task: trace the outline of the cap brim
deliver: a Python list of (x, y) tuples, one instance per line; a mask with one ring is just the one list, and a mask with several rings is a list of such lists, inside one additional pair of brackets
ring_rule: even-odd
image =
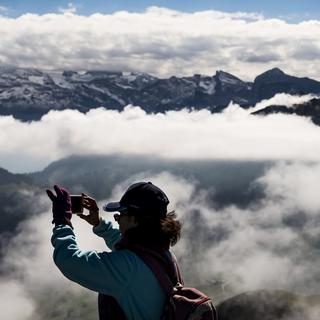
[(123, 210), (127, 209), (127, 207), (120, 204), (120, 202), (110, 202), (112, 203), (108, 203), (103, 206), (103, 210), (107, 212), (123, 211)]

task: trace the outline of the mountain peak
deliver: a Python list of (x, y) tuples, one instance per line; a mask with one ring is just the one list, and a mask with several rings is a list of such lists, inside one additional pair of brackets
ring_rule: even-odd
[(231, 77), (236, 77), (234, 76), (233, 75), (222, 70), (217, 70), (215, 76), (219, 77), (223, 76), (222, 77), (226, 76)]
[(274, 67), (276, 68), (273, 68), (263, 73), (266, 74), (279, 75), (283, 75), (285, 74), (280, 68)]
[(243, 83), (243, 81), (235, 76), (231, 74), (221, 70), (217, 70), (219, 71), (216, 71), (215, 78), (219, 81), (220, 81), (222, 85), (237, 85)]
[(284, 80), (288, 77), (288, 75), (284, 73), (281, 69), (277, 68), (273, 68), (257, 76), (255, 80), (254, 79), (255, 84), (256, 82), (260, 83), (261, 81), (265, 83), (268, 82), (276, 82)]
[(282, 76), (286, 75), (282, 70), (276, 67), (277, 68), (273, 68), (264, 72), (257, 76), (257, 78), (260, 77), (273, 77)]

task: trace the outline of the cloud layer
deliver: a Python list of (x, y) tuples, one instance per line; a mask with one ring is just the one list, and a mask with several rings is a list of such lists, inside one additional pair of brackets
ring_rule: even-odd
[(32, 67), (53, 69), (101, 69), (131, 71), (141, 71), (164, 77), (171, 75), (188, 75), (196, 73), (213, 74), (218, 69), (226, 70), (247, 80), (253, 80), (254, 76), (272, 67), (277, 66), (294, 75), (307, 76), (319, 79), (320, 22), (312, 20), (294, 24), (278, 19), (268, 19), (258, 14), (246, 13), (228, 13), (216, 11), (206, 11), (187, 13), (156, 7), (150, 7), (145, 12), (139, 13), (120, 11), (109, 15), (95, 14), (88, 16), (77, 16), (74, 5), (70, 4), (67, 9), (61, 9), (61, 14), (48, 14), (42, 15), (26, 14), (14, 19), (0, 16), (1, 33), (0, 44), (0, 64), (10, 64), (22, 67)]
[[(147, 114), (138, 107), (127, 106), (123, 112), (101, 109), (90, 110), (86, 115), (76, 111), (67, 110), (63, 111), (51, 111), (38, 122), (22, 123), (10, 117), (0, 117), (0, 128), (1, 132), (0, 141), (0, 166), (15, 172), (23, 172), (39, 170), (53, 161), (74, 154), (115, 154), (152, 155), (174, 159), (276, 160), (305, 160), (316, 161), (320, 160), (318, 149), (320, 142), (319, 127), (313, 124), (310, 119), (293, 115), (285, 115), (277, 114), (264, 117), (250, 115), (251, 110), (245, 110), (236, 105), (232, 104), (220, 114), (211, 114), (208, 110), (192, 111), (171, 111), (164, 114)], [(281, 95), (277, 98), (272, 98), (270, 102), (280, 102), (289, 105), (311, 97), (294, 97), (286, 95)], [(260, 108), (269, 102), (263, 101)]]
[[(244, 209), (231, 205), (222, 209), (216, 209), (214, 204), (207, 201), (207, 190), (198, 189), (196, 183), (183, 177), (164, 172), (157, 174), (140, 173), (114, 185), (112, 196), (104, 201), (118, 199), (130, 182), (141, 180), (151, 180), (165, 191), (171, 201), (171, 208), (176, 210), (184, 226), (182, 238), (175, 249), (184, 272), (185, 279), (189, 285), (214, 288), (216, 302), (234, 294), (248, 290), (261, 289), (271, 289), (290, 290), (300, 294), (319, 294), (319, 274), (320, 224), (319, 213), (320, 207), (319, 198), (316, 191), (320, 175), (320, 164), (288, 163), (283, 162), (271, 167), (262, 178), (252, 182), (265, 189), (265, 198)], [(20, 230), (7, 248), (9, 253), (5, 258), (1, 267), (2, 275), (0, 281), (1, 293), (6, 295), (0, 300), (7, 302), (5, 312), (7, 320), (34, 319), (55, 319), (55, 315), (62, 318), (68, 314), (70, 319), (92, 319), (96, 314), (96, 295), (72, 283), (63, 277), (53, 264), (50, 240), (50, 208), (42, 214), (31, 218), (20, 226)], [(79, 246), (83, 249), (105, 250), (105, 243), (93, 234), (89, 225), (75, 216), (73, 220)], [(73, 314), (74, 304), (79, 304), (78, 314)], [(20, 307), (14, 309), (12, 302)]]

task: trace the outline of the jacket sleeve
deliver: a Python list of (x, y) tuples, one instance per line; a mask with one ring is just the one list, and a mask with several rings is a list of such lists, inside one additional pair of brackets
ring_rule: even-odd
[(132, 276), (134, 265), (134, 257), (129, 250), (123, 250), (112, 252), (106, 252), (98, 253), (95, 251), (81, 251), (78, 247), (74, 233), (71, 227), (67, 225), (59, 225), (54, 227), (51, 241), (54, 248), (53, 258), (55, 263), (62, 273), (69, 279), (89, 289), (116, 297), (120, 297), (130, 282)]
[(114, 251), (114, 247), (117, 242), (121, 239), (121, 233), (119, 229), (113, 228), (112, 224), (111, 222), (107, 222), (103, 219), (102, 218), (99, 224), (99, 225), (93, 228), (93, 232), (98, 236), (103, 238), (108, 248), (112, 251)]

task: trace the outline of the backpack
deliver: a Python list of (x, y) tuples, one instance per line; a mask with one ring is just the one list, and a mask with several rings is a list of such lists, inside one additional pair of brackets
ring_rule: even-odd
[[(161, 319), (162, 320), (218, 320), (218, 314), (210, 298), (200, 291), (195, 288), (185, 287), (176, 258), (167, 251), (163, 251), (162, 253), (138, 246), (134, 246), (128, 249), (135, 252), (146, 264), (152, 271), (158, 280), (168, 296)], [(173, 277), (164, 266), (163, 260), (166, 260), (167, 266), (169, 265), (173, 271)]]
[[(128, 245), (127, 248), (138, 255), (152, 271), (167, 294), (167, 300), (165, 304), (161, 320), (218, 320), (217, 312), (210, 298), (200, 291), (194, 288), (185, 287), (177, 261), (174, 256), (165, 250), (159, 251), (152, 250), (138, 245)], [(125, 320), (126, 318), (122, 309), (113, 297), (99, 293), (98, 299), (99, 311), (99, 320), (105, 320), (110, 319)]]

